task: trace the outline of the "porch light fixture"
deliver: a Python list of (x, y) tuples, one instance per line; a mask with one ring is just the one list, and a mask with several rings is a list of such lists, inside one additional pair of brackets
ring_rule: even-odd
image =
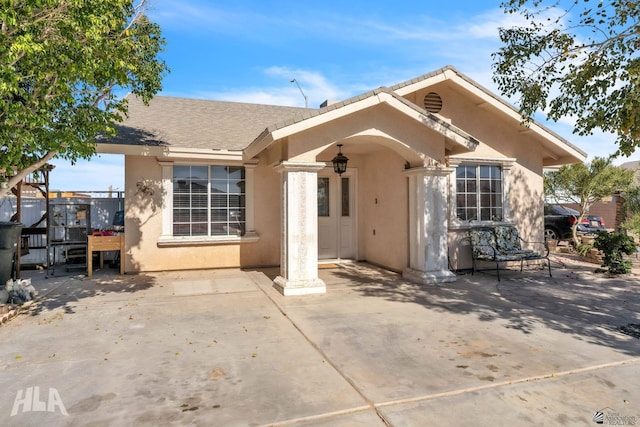
[(343, 144), (337, 144), (337, 145), (339, 149), (339, 152), (332, 160), (334, 171), (340, 175), (346, 171), (347, 167), (348, 158), (341, 153), (341, 148)]

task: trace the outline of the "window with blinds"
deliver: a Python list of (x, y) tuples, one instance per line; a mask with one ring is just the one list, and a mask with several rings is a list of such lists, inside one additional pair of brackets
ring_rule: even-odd
[(245, 172), (243, 167), (214, 165), (209, 166), (193, 165), (173, 165), (173, 236), (242, 236), (245, 231), (245, 215), (246, 205), (245, 182)]

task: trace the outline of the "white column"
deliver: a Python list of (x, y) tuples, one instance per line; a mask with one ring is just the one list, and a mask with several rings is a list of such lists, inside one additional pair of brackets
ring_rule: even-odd
[(280, 275), (274, 281), (275, 287), (284, 295), (306, 295), (326, 292), (326, 285), (318, 276), (317, 264), (318, 260), (317, 191), (317, 171), (325, 167), (325, 163), (285, 162), (279, 164), (275, 169), (282, 174), (281, 187), (281, 258)]
[(411, 281), (424, 284), (433, 284), (456, 281), (456, 276), (448, 268), (448, 205), (448, 179), (452, 169), (440, 166), (435, 166), (408, 170), (409, 192), (409, 267), (404, 270), (403, 277)]

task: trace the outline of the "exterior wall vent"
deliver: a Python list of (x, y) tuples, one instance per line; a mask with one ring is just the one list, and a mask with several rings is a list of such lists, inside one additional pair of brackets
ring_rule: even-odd
[(443, 104), (441, 96), (434, 92), (431, 92), (424, 96), (424, 108), (428, 111), (432, 113), (440, 113)]

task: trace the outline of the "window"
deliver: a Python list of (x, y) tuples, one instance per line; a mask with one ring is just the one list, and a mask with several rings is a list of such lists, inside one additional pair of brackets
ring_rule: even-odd
[(494, 165), (459, 165), (456, 169), (456, 214), (459, 219), (466, 221), (476, 220), (485, 221), (498, 221), (503, 219), (502, 167)]
[(173, 236), (242, 236), (245, 231), (245, 212), (246, 208), (245, 179), (245, 171), (243, 167), (235, 166), (214, 166), (174, 165), (173, 170)]
[(317, 196), (318, 212), (318, 216), (322, 217), (326, 217), (330, 216), (329, 205), (329, 177), (318, 177)]
[(342, 217), (350, 217), (350, 189), (349, 185), (350, 179), (349, 177), (341, 177), (341, 186), (342, 198), (341, 203), (342, 213)]

